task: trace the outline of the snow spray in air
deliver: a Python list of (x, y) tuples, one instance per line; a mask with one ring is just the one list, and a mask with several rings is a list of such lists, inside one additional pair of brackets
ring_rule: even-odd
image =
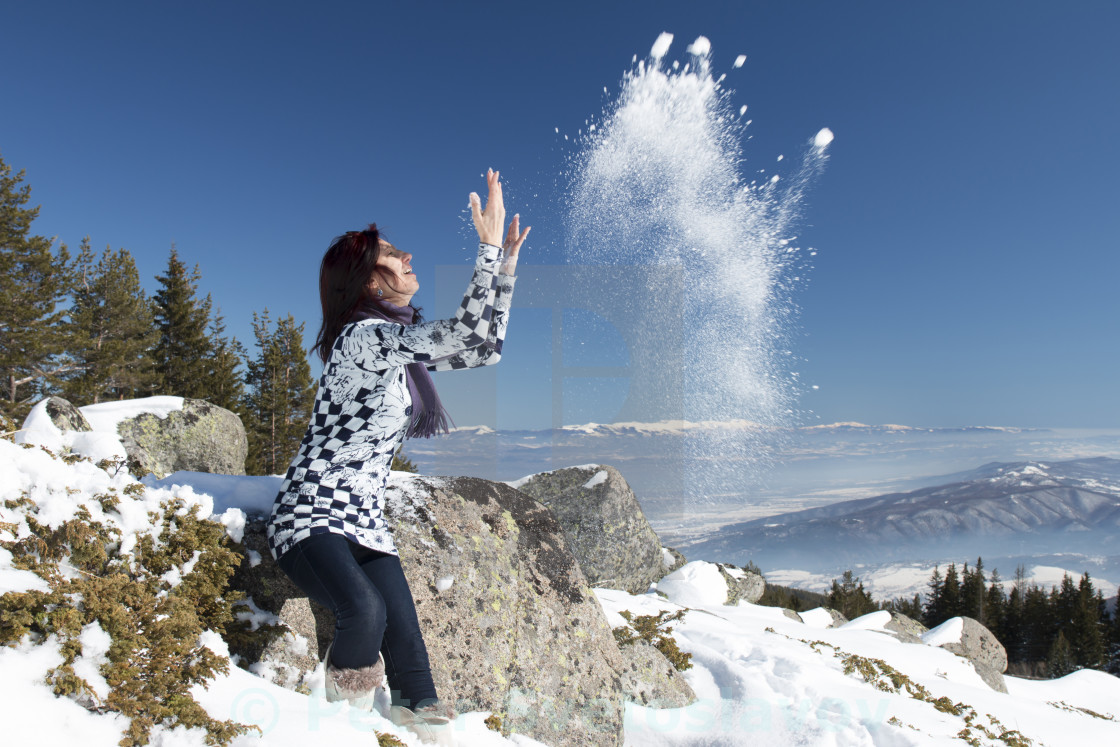
[[(809, 266), (812, 250), (800, 250), (792, 233), (808, 185), (824, 166), (832, 133), (825, 128), (805, 143), (800, 164), (780, 176), (752, 167), (753, 177), (745, 175), (746, 106), (735, 108), (723, 77), (713, 78), (709, 40), (701, 36), (687, 48), (687, 62), (666, 62), (673, 35), (662, 33), (648, 56), (624, 76), (620, 93), (581, 140), (572, 165), (568, 225), (572, 255), (577, 263), (672, 267), (644, 289), (644, 297), (619, 299), (615, 302), (642, 306), (649, 319), (680, 318), (681, 410), (686, 421), (738, 421), (740, 426), (689, 430), (686, 446), (691, 466), (688, 494), (716, 497), (727, 479), (737, 479), (740, 494), (744, 477), (756, 477), (778, 432), (793, 421), (799, 388), (791, 341), (798, 311), (793, 296)], [(660, 341), (656, 322), (639, 340), (654, 354), (631, 350), (631, 365), (657, 365)], [(673, 392), (630, 392), (645, 399), (643, 411), (665, 415), (656, 403)]]

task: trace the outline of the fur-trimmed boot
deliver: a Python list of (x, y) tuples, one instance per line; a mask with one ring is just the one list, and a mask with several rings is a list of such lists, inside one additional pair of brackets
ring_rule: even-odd
[(384, 681), (385, 668), (384, 661), (380, 654), (377, 662), (371, 666), (355, 669), (344, 669), (336, 667), (330, 663), (330, 651), (333, 646), (333, 642), (325, 658), (325, 694), (327, 702), (347, 701), (352, 707), (366, 711), (371, 711), (374, 705), (376, 693)]
[(418, 736), (422, 743), (438, 745), (440, 747), (455, 747), (455, 742), (449, 718), (443, 713), (447, 710), (437, 703), (430, 706), (418, 708), (415, 712), (407, 707), (395, 705), (390, 708), (390, 720), (393, 724), (404, 727)]

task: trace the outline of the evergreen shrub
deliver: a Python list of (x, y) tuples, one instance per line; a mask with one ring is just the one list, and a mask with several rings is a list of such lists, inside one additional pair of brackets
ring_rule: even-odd
[[(237, 619), (236, 608), (243, 595), (228, 589), (228, 580), (243, 558), (221, 523), (197, 516), (199, 507), (175, 496), (147, 514), (153, 530), (136, 534), (134, 544), (121, 529), (129, 524), (118, 510), (126, 501), (134, 511), (148, 488), (118, 473), (105, 473), (107, 490), (94, 496), (70, 487), (64, 489), (79, 505), (72, 517), (52, 528), (28, 493), (4, 502), (0, 529), (0, 546), (12, 553), (12, 567), (34, 572), (49, 588), (0, 595), (0, 645), (15, 646), (25, 640), (38, 644), (57, 641), (64, 661), (46, 674), (56, 695), (69, 697), (91, 710), (120, 712), (132, 721), (120, 743), (124, 747), (147, 744), (154, 725), (200, 727), (207, 731), (207, 744), (223, 745), (256, 727), (213, 719), (189, 693), (194, 684), (205, 686), (215, 675), (228, 673), (229, 659), (204, 645), (207, 630), (232, 641), (251, 635), (276, 635), (276, 630), (250, 631), (250, 624)], [(112, 640), (99, 668), (105, 683), (92, 683), (77, 675), (74, 665), (83, 652), (83, 635), (96, 625)], [(57, 465), (60, 472), (86, 459), (69, 455)], [(78, 465), (89, 475), (92, 465)]]
[(681, 651), (676, 642), (670, 635), (672, 628), (668, 623), (680, 619), (686, 610), (680, 610), (675, 613), (663, 611), (656, 615), (633, 616), (628, 610), (624, 610), (619, 613), (629, 625), (616, 627), (612, 631), (619, 646), (632, 644), (637, 640), (643, 640), (655, 646), (680, 672), (692, 668), (691, 654)]

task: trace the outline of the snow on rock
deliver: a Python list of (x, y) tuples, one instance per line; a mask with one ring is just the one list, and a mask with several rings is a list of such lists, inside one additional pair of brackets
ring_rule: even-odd
[(798, 613), (802, 619), (803, 623), (809, 627), (823, 629), (832, 627), (833, 621), (833, 617), (826, 609), (818, 607), (811, 610)]
[(46, 409), (48, 400), (44, 399), (34, 406), (24, 421), (22, 428), (14, 436), (16, 443), (42, 446), (56, 453), (71, 451), (84, 455), (96, 462), (105, 459), (114, 459), (125, 458), (127, 454), (115, 431), (96, 430), (89, 432), (61, 430), (55, 425)]
[(727, 584), (716, 564), (705, 561), (692, 561), (662, 578), (657, 584), (658, 591), (662, 592), (672, 601), (683, 606), (702, 605), (722, 605), (726, 603), (728, 594)]
[(953, 617), (925, 633), (921, 637), (924, 642), (929, 645), (939, 647), (947, 644), (960, 643), (962, 637), (964, 621), (959, 617)]
[(854, 619), (839, 627), (843, 629), (874, 630), (881, 630), (885, 629), (886, 624), (892, 620), (890, 612), (885, 610), (879, 610)]
[(608, 474), (605, 470), (601, 470), (581, 486), (585, 489), (591, 489), (607, 480)]
[(117, 427), (121, 421), (147, 413), (151, 413), (162, 419), (166, 419), (169, 413), (183, 410), (184, 398), (176, 396), (155, 396), (151, 397), (100, 403), (78, 408), (89, 422), (94, 431), (117, 432)]
[[(505, 484), (515, 489), (519, 489), (537, 476), (551, 474), (557, 470), (549, 470), (527, 475), (512, 481), (505, 481)], [(597, 464), (583, 464), (581, 465), (574, 465), (564, 469), (593, 470), (598, 470), (601, 465)]]
[(665, 569), (672, 568), (676, 561), (675, 556), (667, 548), (663, 547), (661, 548), (662, 564)]
[(151, 413), (162, 419), (167, 417), (170, 412), (183, 410), (184, 398), (172, 396), (156, 396), (144, 398), (101, 403), (78, 408), (89, 424), (92, 430), (88, 432), (61, 430), (53, 423), (47, 411), (47, 399), (42, 400), (34, 406), (25, 420), (22, 428), (16, 435), (16, 442), (43, 446), (55, 452), (71, 451), (87, 457), (96, 462), (105, 459), (127, 458), (127, 454), (118, 434), (117, 427), (121, 421), (146, 413)]

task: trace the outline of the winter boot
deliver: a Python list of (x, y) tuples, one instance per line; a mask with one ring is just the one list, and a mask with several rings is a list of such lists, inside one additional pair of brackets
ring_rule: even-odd
[(353, 707), (367, 712), (373, 709), (376, 693), (384, 680), (385, 667), (383, 659), (380, 654), (377, 662), (371, 666), (355, 669), (344, 669), (335, 667), (330, 661), (330, 652), (333, 647), (333, 641), (325, 658), (325, 695), (328, 702), (346, 701)]
[(417, 709), (415, 712), (407, 707), (394, 705), (390, 709), (390, 720), (393, 724), (404, 727), (418, 736), (422, 743), (437, 745), (441, 747), (455, 747), (454, 737), (450, 723), (450, 719), (441, 714), (443, 709), (438, 703), (434, 705)]

